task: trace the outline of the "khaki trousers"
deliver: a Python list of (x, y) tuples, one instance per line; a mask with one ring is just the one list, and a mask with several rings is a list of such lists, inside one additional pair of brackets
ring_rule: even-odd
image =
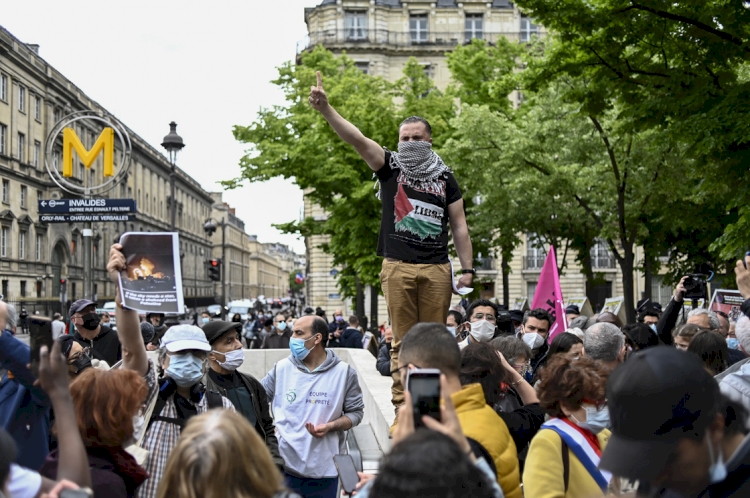
[[(401, 342), (410, 329), (418, 323), (431, 322), (445, 324), (452, 295), (452, 277), (449, 263), (441, 264), (415, 264), (392, 260), (384, 259), (380, 277), (392, 328), (393, 338), (391, 346), (391, 370), (395, 372), (398, 367), (398, 358)], [(392, 402), (397, 409), (404, 402), (403, 387), (401, 383), (400, 372), (392, 374), (393, 381), (392, 392)]]

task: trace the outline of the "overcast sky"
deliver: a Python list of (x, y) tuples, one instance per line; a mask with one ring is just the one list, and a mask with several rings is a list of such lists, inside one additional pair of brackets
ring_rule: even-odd
[[(234, 124), (250, 125), (260, 108), (284, 103), (282, 92), (269, 82), (277, 76), (276, 67), (295, 57), (297, 42), (305, 37), (304, 8), (315, 6), (321, 0), (217, 0), (210, 2), (191, 0), (132, 0), (116, 3), (99, 0), (3, 0), (0, 24), (23, 42), (40, 45), (40, 55), (87, 94), (160, 151), (162, 138), (169, 132), (169, 122), (175, 120), (186, 145), (178, 158), (178, 165), (195, 178), (209, 191), (221, 190), (216, 181), (236, 177), (239, 173), (238, 162), (245, 148), (231, 136)], [(261, 184), (251, 184), (224, 194), (224, 198), (245, 222), (247, 233), (258, 235), (262, 242), (283, 242), (304, 255), (304, 242), (293, 236), (279, 234), (270, 224), (298, 220), (303, 205), (301, 191), (289, 181), (277, 179)]]

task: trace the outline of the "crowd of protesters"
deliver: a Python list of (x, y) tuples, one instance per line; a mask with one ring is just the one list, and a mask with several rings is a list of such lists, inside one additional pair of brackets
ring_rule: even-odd
[[(576, 307), (568, 307), (569, 329), (550, 338), (555, 318), (548, 310), (509, 311), (489, 300), (479, 300), (451, 310), (445, 323), (418, 323), (402, 338), (396, 372), (390, 368), (392, 331), (386, 325), (369, 349), (359, 321), (336, 310), (329, 324), (323, 311), (308, 309), (300, 319), (279, 314), (249, 324), (234, 316), (231, 321), (201, 320), (200, 326), (172, 323), (159, 313), (142, 318), (117, 302), (114, 330), (103, 323), (91, 301), (79, 300), (70, 306), (72, 334), (55, 331), (52, 351), (42, 348), (36, 378), (29, 368), (31, 349), (12, 334), (21, 326), (15, 308), (0, 301), (0, 491), (6, 497), (58, 496), (68, 488), (103, 497), (335, 497), (340, 485), (333, 457), (346, 451), (346, 434), (363, 420), (365, 406), (358, 373), (331, 349), (335, 347), (366, 348), (373, 352), (373, 367), (384, 376), (399, 375), (404, 386), (410, 369), (440, 370), (440, 418), (422, 417), (427, 430), (415, 429), (415, 411), (407, 388), (392, 435), (392, 450), (381, 460), (377, 474), (358, 474), (357, 496), (437, 496), (548, 497), (650, 496), (685, 497), (750, 496), (750, 298), (750, 274), (741, 261), (736, 268), (738, 289), (746, 300), (738, 316), (724, 323), (716, 312), (700, 308), (684, 313), (684, 287), (679, 283), (669, 304), (640, 303), (637, 323), (624, 323), (608, 312), (586, 318)], [(287, 349), (290, 355), (275, 364), (261, 380), (240, 371), (249, 345), (267, 349)], [(114, 282), (126, 263), (119, 244), (112, 247), (107, 268)]]

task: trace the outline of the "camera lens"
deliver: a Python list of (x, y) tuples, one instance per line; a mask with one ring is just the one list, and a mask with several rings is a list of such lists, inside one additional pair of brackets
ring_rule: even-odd
[(689, 277), (685, 279), (683, 283), (683, 287), (689, 292), (693, 290), (697, 287), (697, 283), (693, 277)]

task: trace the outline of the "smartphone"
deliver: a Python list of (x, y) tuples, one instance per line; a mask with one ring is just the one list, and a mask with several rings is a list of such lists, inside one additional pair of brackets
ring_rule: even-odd
[(340, 455), (336, 455), (333, 457), (335, 465), (337, 469), (339, 478), (341, 482), (343, 490), (350, 495), (354, 492), (359, 481), (359, 477), (352, 457), (348, 454), (344, 454)]
[(53, 341), (51, 322), (50, 318), (34, 315), (29, 318), (30, 344), (31, 353), (30, 362), (30, 366), (31, 374), (38, 379), (39, 373), (39, 369), (40, 351), (42, 346), (47, 346), (49, 351), (52, 349)]
[(747, 270), (747, 266), (746, 259), (749, 255), (750, 257), (750, 251), (747, 251), (745, 254), (745, 258), (742, 258), (743, 264)]
[(414, 369), (407, 372), (407, 389), (411, 394), (415, 428), (423, 428), (422, 416), (428, 416), (441, 421), (440, 412), (440, 377), (441, 373), (439, 369)]

